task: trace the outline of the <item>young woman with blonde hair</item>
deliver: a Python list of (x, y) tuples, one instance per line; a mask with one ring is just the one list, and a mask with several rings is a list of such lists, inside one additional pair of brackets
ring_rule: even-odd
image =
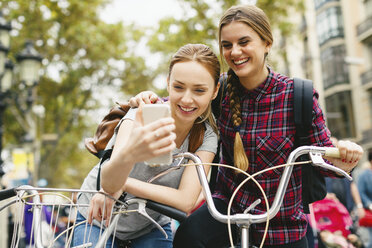
[[(109, 160), (103, 164), (101, 182), (102, 190), (117, 198), (125, 191), (128, 197), (135, 196), (165, 204), (186, 212), (191, 212), (201, 191), (201, 187), (194, 167), (182, 167), (148, 183), (149, 179), (179, 162), (177, 158), (172, 164), (158, 167), (150, 167), (143, 162), (155, 156), (171, 151), (175, 153), (190, 151), (195, 152), (203, 162), (212, 162), (217, 149), (217, 142), (216, 125), (210, 110), (211, 101), (216, 97), (219, 86), (220, 65), (217, 57), (208, 46), (200, 44), (189, 44), (180, 48), (171, 59), (167, 81), (167, 87), (169, 94), (169, 99), (165, 104), (169, 104), (171, 109), (171, 118), (163, 118), (144, 126), (141, 120), (140, 109), (130, 109), (117, 128), (117, 135), (112, 154)], [(148, 214), (168, 233), (168, 239), (147, 219), (135, 213), (121, 216), (119, 222), (115, 236), (116, 243), (124, 240), (131, 241), (131, 248), (158, 247), (172, 247), (172, 234), (170, 224), (170, 218), (151, 210), (147, 210)], [(93, 219), (100, 221), (110, 217), (112, 202), (107, 202), (101, 194), (97, 194), (91, 199), (82, 194), (78, 199), (78, 203), (90, 203), (89, 211), (80, 208), (77, 219), (78, 223), (87, 219), (90, 224)], [(89, 174), (82, 185), (82, 189), (96, 189), (97, 165)], [(85, 224), (75, 228), (73, 245), (77, 246), (89, 241), (84, 239)], [(96, 244), (99, 235), (100, 227), (93, 224), (93, 230), (89, 242)], [(107, 246), (111, 248), (111, 239)], [(201, 145), (197, 140), (202, 139)], [(210, 167), (206, 166), (207, 173)]]

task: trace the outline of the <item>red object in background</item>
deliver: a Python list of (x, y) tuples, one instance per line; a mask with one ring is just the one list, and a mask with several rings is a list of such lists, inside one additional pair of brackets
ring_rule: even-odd
[(372, 227), (372, 211), (368, 209), (365, 209), (365, 216), (361, 219), (359, 221), (359, 225), (361, 226), (368, 227)]
[[(346, 208), (343, 204), (334, 200), (325, 198), (325, 199), (315, 202), (312, 205), (316, 222), (315, 224), (318, 231), (328, 230), (329, 232), (341, 231), (343, 236), (346, 238), (351, 232), (349, 230), (353, 223), (349, 213)], [(314, 227), (314, 222), (310, 224)]]

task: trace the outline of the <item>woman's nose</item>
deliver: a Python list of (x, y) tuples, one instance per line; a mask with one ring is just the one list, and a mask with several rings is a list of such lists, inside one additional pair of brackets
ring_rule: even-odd
[(240, 55), (241, 51), (239, 47), (237, 45), (233, 45), (232, 47), (231, 54), (232, 56), (239, 55)]
[(193, 101), (192, 92), (188, 91), (187, 91), (183, 94), (182, 98), (182, 102), (185, 103), (191, 103)]

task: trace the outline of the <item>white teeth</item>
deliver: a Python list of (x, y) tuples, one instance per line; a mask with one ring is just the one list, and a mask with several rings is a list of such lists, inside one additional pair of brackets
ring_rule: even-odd
[(195, 109), (193, 108), (189, 108), (180, 106), (180, 108), (184, 111), (189, 112)]
[(244, 63), (248, 61), (250, 59), (242, 59), (240, 60), (236, 60), (232, 61), (235, 63), (233, 64), (239, 65)]

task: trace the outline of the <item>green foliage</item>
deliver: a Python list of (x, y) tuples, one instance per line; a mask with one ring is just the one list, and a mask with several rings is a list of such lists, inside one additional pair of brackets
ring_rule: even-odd
[[(148, 44), (152, 52), (163, 53), (164, 62), (161, 64), (166, 64), (167, 59), (181, 46), (187, 43), (204, 43), (214, 48), (216, 53), (219, 54), (217, 40), (219, 19), (225, 10), (234, 5), (240, 4), (239, 0), (219, 0), (211, 1), (189, 0), (179, 0), (179, 3), (183, 6), (184, 12), (183, 16), (179, 18), (170, 17), (162, 19), (159, 26), (149, 40)], [(279, 30), (280, 35), (286, 36), (295, 31), (293, 24), (289, 19), (292, 13), (303, 11), (304, 7), (303, 0), (257, 0), (257, 6), (263, 9), (269, 18), (273, 29)], [(158, 72), (166, 73), (166, 67), (159, 67)], [(191, 12), (195, 14), (190, 15)]]
[[(93, 90), (113, 86), (114, 79), (122, 82), (121, 88), (126, 93), (132, 94), (148, 88), (154, 78), (150, 71), (146, 70), (144, 59), (135, 55), (128, 49), (127, 42), (137, 42), (142, 35), (133, 25), (127, 26), (122, 23), (114, 24), (108, 24), (99, 19), (98, 10), (102, 9), (108, 2), (107, 0), (92, 0), (88, 1), (74, 0), (63, 1), (51, 0), (2, 0), (0, 7), (8, 20), (12, 20), (11, 50), (8, 56), (14, 59), (16, 54), (21, 50), (26, 40), (32, 40), (39, 53), (44, 57), (43, 64), (44, 73), (37, 87), (37, 97), (34, 104), (45, 106), (45, 117), (32, 116), (38, 128), (35, 139), (42, 139), (44, 133), (56, 134), (58, 138), (54, 142), (42, 143), (40, 165), (40, 177), (47, 177), (51, 185), (57, 186), (72, 179), (76, 186), (80, 185), (87, 172), (96, 162), (94, 157), (86, 152), (82, 145), (83, 138), (94, 134), (91, 127), (97, 123), (88, 122), (87, 111), (98, 108), (101, 103), (93, 98)], [(25, 115), (21, 108), (17, 107), (14, 100), (7, 107), (4, 126), (5, 130), (5, 146), (18, 146), (23, 143), (23, 138), (29, 131), (27, 120), (23, 119)], [(80, 172), (73, 177), (65, 171), (70, 167)], [(19, 83), (12, 88), (18, 92)], [(54, 73), (48, 73), (52, 69)]]
[[(130, 96), (148, 88), (155, 90), (151, 84), (158, 75), (166, 75), (170, 58), (177, 49), (187, 43), (203, 43), (211, 46), (219, 54), (217, 41), (218, 21), (224, 10), (241, 2), (236, 0), (217, 0), (213, 1), (189, 0), (178, 0), (184, 11), (181, 16), (163, 18), (155, 29), (122, 24), (108, 24), (99, 19), (98, 11), (111, 1), (107, 0), (92, 0), (88, 1), (76, 0), (2, 0), (0, 7), (4, 12), (6, 19), (12, 20), (13, 27), (9, 57), (14, 59), (26, 40), (32, 40), (43, 57), (43, 74), (37, 87), (37, 97), (34, 104), (46, 107), (44, 116), (33, 116), (38, 129), (35, 137), (40, 140), (44, 134), (56, 134), (57, 140), (50, 142), (43, 142), (41, 146), (40, 177), (46, 177), (51, 186), (79, 187), (83, 179), (97, 160), (83, 148), (83, 138), (92, 136), (98, 121), (91, 122), (97, 115), (92, 116), (92, 111), (100, 107), (102, 97), (94, 97), (102, 88), (115, 86)], [(257, 5), (263, 9), (269, 17), (273, 28), (279, 30), (283, 36), (293, 32), (293, 27), (289, 20), (292, 11), (301, 11), (303, 7), (303, 0), (258, 0)], [(17, 146), (23, 142), (23, 138), (30, 129), (22, 111), (13, 99), (9, 104), (5, 114), (4, 133), (5, 146)], [(152, 54), (160, 55), (160, 61), (155, 69), (150, 69), (146, 63), (146, 56), (142, 57), (136, 54), (136, 49), (146, 42)], [(166, 95), (166, 90), (158, 90), (159, 95)], [(19, 83), (12, 88), (19, 92)], [(25, 97), (19, 97), (20, 101)]]

